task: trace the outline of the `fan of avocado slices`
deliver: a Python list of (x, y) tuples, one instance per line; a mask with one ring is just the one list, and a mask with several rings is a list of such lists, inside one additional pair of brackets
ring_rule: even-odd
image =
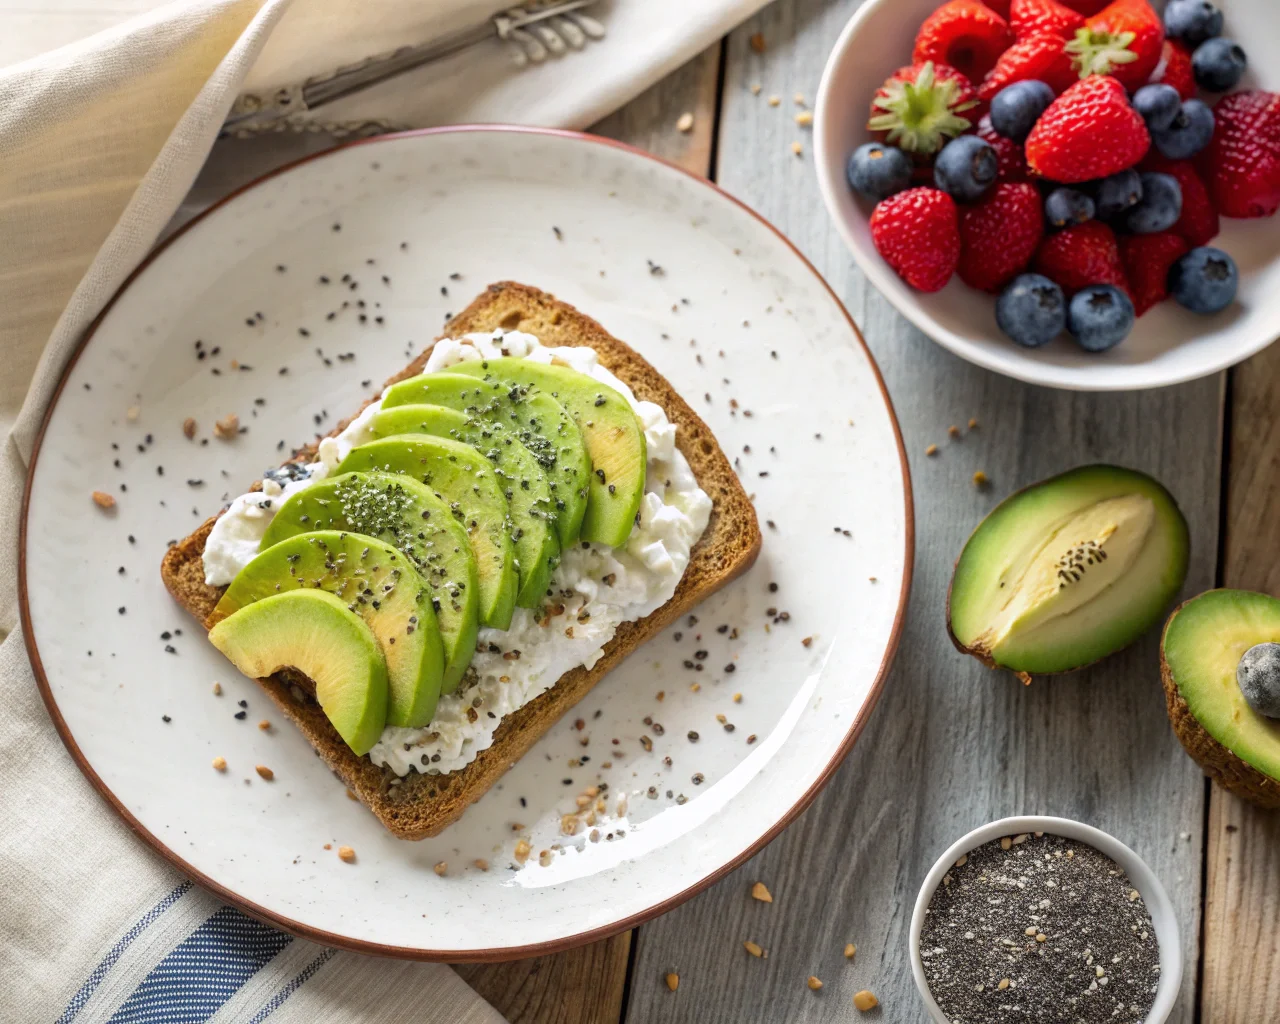
[(1106, 464), (1075, 469), (1021, 490), (998, 505), (972, 533), (955, 566), (948, 598), (948, 627), (955, 646), (991, 667), (1010, 670), (1026, 683), (1035, 675), (1061, 673), (1081, 668), (1127, 646), (1156, 623), (1184, 583), (1190, 546), (1187, 524), (1171, 495), (1155, 480), (1139, 472)]
[(375, 440), (353, 448), (332, 475), (292, 494), (277, 510), (255, 557), (232, 581), (209, 620), (211, 640), (245, 673), (259, 678), (290, 667), (313, 679), (316, 699), (343, 739), (357, 755), (369, 752), (386, 726), (422, 727), (430, 722), (440, 696), (456, 691), (470, 664), (480, 626), (508, 629), (516, 607), (536, 608), (543, 602), (562, 549), (581, 540), (620, 547), (629, 537), (645, 487), (646, 452), (643, 432), (626, 399), (615, 390), (571, 369), (503, 358), (413, 378), (389, 387), (372, 425)]

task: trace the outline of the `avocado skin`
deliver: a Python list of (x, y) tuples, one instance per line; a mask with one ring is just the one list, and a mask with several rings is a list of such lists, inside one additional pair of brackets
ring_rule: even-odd
[(1170, 628), (1179, 614), (1194, 602), (1208, 595), (1232, 592), (1220, 589), (1206, 592), (1179, 605), (1170, 615), (1162, 632), (1160, 655), (1161, 678), (1166, 700), (1166, 709), (1174, 732), (1186, 751), (1205, 773), (1229, 792), (1262, 808), (1280, 809), (1280, 782), (1249, 764), (1211, 735), (1198, 720), (1181, 692), (1165, 653), (1165, 644)]
[(1170, 575), (1174, 581), (1170, 586), (1161, 607), (1167, 607), (1182, 586), (1188, 569), (1190, 545), (1189, 528), (1172, 494), (1152, 477), (1138, 471), (1107, 464), (1097, 463), (1078, 467), (1026, 486), (1012, 493), (987, 514), (970, 535), (955, 562), (948, 586), (945, 604), (945, 618), (948, 637), (959, 652), (972, 656), (990, 669), (1007, 671), (1025, 685), (1030, 685), (1033, 676), (1060, 675), (1086, 668), (1129, 645), (1158, 620), (1158, 613), (1128, 640), (1069, 666), (1053, 670), (1038, 668), (1026, 670), (1000, 663), (983, 651), (972, 649), (959, 639), (953, 629), (953, 598), (957, 574), (971, 545), (994, 517), (1032, 492), (1055, 485), (1092, 477), (1104, 479), (1128, 479), (1140, 484), (1157, 503), (1158, 511), (1171, 512), (1169, 525), (1174, 531), (1173, 556), (1176, 562)]

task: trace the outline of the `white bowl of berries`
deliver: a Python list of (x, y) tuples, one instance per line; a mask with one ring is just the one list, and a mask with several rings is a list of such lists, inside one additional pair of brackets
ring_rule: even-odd
[(1076, 390), (1131, 390), (1175, 384), (1225, 369), (1280, 338), (1280, 172), (1280, 3), (1270, 0), (1007, 0), (867, 0), (840, 34), (823, 75), (814, 116), (818, 180), (828, 210), (866, 277), (918, 328), (964, 359), (1023, 381)]

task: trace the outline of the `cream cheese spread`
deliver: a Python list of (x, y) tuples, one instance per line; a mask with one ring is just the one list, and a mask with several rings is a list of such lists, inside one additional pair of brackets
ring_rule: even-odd
[[(432, 721), (424, 728), (387, 727), (369, 757), (403, 776), (414, 770), (442, 774), (462, 768), (490, 744), (501, 719), (551, 687), (563, 674), (578, 666), (593, 667), (621, 623), (641, 619), (671, 599), (688, 563), (690, 551), (707, 526), (712, 502), (699, 486), (685, 458), (675, 446), (676, 429), (660, 406), (637, 400), (628, 386), (600, 365), (595, 349), (584, 347), (546, 347), (528, 333), (497, 331), (441, 340), (432, 347), (424, 373), (438, 372), (462, 362), (507, 355), (545, 363), (560, 362), (617, 390), (628, 400), (644, 428), (647, 450), (646, 490), (636, 524), (624, 548), (580, 544), (564, 552), (549, 586), (558, 597), (542, 610), (517, 608), (509, 630), (481, 629), (472, 668), (458, 692), (441, 698)], [(372, 440), (371, 422), (381, 403), (376, 399), (337, 436), (320, 441), (316, 461), (294, 473), (267, 478), (261, 491), (238, 496), (213, 526), (204, 551), (205, 580), (211, 585), (227, 584), (255, 555), (276, 508), (290, 495), (331, 473), (353, 447)]]

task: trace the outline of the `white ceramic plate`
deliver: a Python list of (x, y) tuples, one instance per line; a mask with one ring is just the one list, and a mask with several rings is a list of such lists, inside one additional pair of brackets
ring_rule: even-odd
[[(120, 292), (72, 366), (49, 416), (29, 483), (24, 529), (24, 625), (47, 702), (71, 751), (103, 794), (166, 857), (224, 898), (290, 931), (358, 950), (417, 958), (496, 959), (549, 951), (611, 933), (686, 899), (763, 844), (808, 802), (848, 749), (873, 705), (897, 641), (910, 578), (912, 531), (909, 483), (898, 431), (877, 370), (845, 312), (815, 272), (773, 228), (707, 183), (623, 146), (564, 133), (465, 128), (407, 135), (347, 147), (267, 178), (212, 211), (165, 246)], [(487, 283), (507, 277), (539, 285), (578, 305), (649, 358), (708, 421), (755, 496), (766, 542), (756, 567), (619, 667), (572, 713), (451, 829), (419, 844), (396, 840), (342, 788), (288, 723), (260, 732), (255, 723), (279, 717), (255, 683), (236, 674), (162, 588), (158, 568), (163, 552), (300, 443), (350, 413)], [(603, 781), (630, 803), (625, 818), (602, 815), (600, 841), (559, 835), (559, 819), (585, 787)], [(214, 420), (234, 411), (248, 430), (233, 441), (208, 440)], [(513, 822), (533, 841), (534, 857), (515, 871)], [(89, 500), (94, 488), (115, 494), (119, 506), (107, 515)], [(339, 844), (357, 851), (354, 865), (335, 856)], [(185, 417), (198, 421), (196, 440), (183, 438)], [(791, 616), (770, 626), (769, 608)]]
[[(871, 138), (865, 128), (872, 93), (895, 68), (909, 64), (913, 38), (921, 22), (941, 0), (866, 0), (842, 32), (827, 63), (818, 95), (815, 118), (815, 162), (825, 205), (862, 271), (904, 316), (941, 345), (970, 362), (1027, 382), (1074, 390), (1134, 390), (1173, 384), (1215, 373), (1254, 354), (1280, 336), (1280, 219), (1222, 220), (1222, 233), (1210, 244), (1228, 251), (1240, 267), (1241, 283), (1237, 304), (1212, 317), (1196, 316), (1167, 300), (1140, 318), (1130, 337), (1103, 355), (1086, 353), (1064, 336), (1039, 349), (1023, 349), (1002, 335), (994, 320), (994, 298), (970, 289), (956, 277), (939, 293), (928, 295), (911, 290), (882, 260), (871, 241), (868, 222), (872, 206), (852, 193), (844, 174), (849, 153)], [(1271, 0), (1216, 0), (1225, 15), (1225, 35), (1242, 42), (1251, 66), (1239, 88), (1280, 89), (1280, 5)]]

